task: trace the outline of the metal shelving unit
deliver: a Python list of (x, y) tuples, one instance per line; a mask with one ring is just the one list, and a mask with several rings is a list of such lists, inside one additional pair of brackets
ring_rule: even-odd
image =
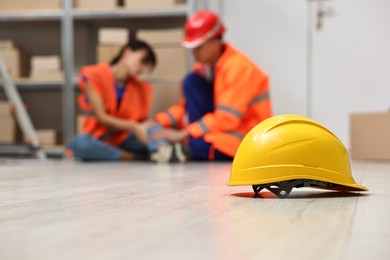
[[(63, 10), (48, 11), (14, 12), (0, 13), (0, 23), (37, 23), (56, 22), (60, 23), (61, 37), (61, 52), (64, 74), (64, 81), (48, 80), (32, 80), (24, 79), (16, 80), (16, 86), (20, 89), (31, 89), (35, 88), (44, 89), (61, 88), (63, 100), (62, 110), (63, 120), (63, 131), (64, 143), (67, 143), (74, 134), (74, 121), (75, 114), (74, 110), (75, 88), (76, 82), (75, 78), (74, 49), (74, 28), (80, 23), (88, 23), (91, 29), (88, 33), (88, 39), (91, 39), (90, 45), (96, 43), (97, 33), (97, 29), (101, 27), (126, 27), (130, 29), (139, 28), (165, 28), (182, 26), (186, 18), (196, 10), (205, 7), (205, 1), (188, 0), (186, 5), (177, 7), (141, 10), (122, 9), (98, 11), (92, 11), (77, 10), (72, 8), (73, 0), (63, 0)], [(169, 82), (172, 80), (166, 79), (155, 79), (150, 82)], [(94, 57), (93, 48), (91, 48), (89, 57)], [(164, 19), (163, 23), (161, 19)]]
[(19, 11), (17, 12), (1, 12), (0, 15), (0, 22), (26, 22), (47, 21), (60, 21), (61, 17), (62, 17), (63, 13), (62, 11), (33, 11), (23, 12)]
[[(19, 79), (14, 79), (14, 83), (17, 87), (17, 89), (22, 90), (35, 90), (33, 89), (39, 90), (46, 89), (50, 90), (57, 89), (61, 89), (63, 88), (64, 80), (59, 80), (41, 79), (43, 80), (37, 79), (21, 78)], [(147, 78), (143, 80), (145, 80), (153, 84), (162, 84), (177, 83), (177, 79), (175, 78)], [(79, 78), (75, 77), (74, 77), (72, 83), (73, 81), (73, 88), (77, 90), (78, 88), (77, 83)], [(1, 84), (2, 86), (3, 82), (0, 78), (0, 86)]]
[(187, 6), (180, 6), (176, 7), (160, 9), (135, 10), (127, 9), (120, 9), (104, 11), (95, 11), (93, 12), (81, 10), (74, 10), (73, 14), (74, 20), (102, 20), (123, 19), (146, 18), (153, 18), (176, 17), (186, 17), (188, 13), (188, 9)]
[[(18, 79), (14, 79), (14, 82), (17, 88), (17, 89), (21, 90), (30, 89), (30, 90), (35, 89), (39, 90), (40, 89), (61, 89), (64, 83), (64, 80), (47, 80), (43, 79), (41, 80), (37, 79), (22, 78)], [(76, 85), (78, 79), (74, 79), (72, 84)], [(0, 85), (4, 84), (3, 83), (1, 79), (0, 81)]]

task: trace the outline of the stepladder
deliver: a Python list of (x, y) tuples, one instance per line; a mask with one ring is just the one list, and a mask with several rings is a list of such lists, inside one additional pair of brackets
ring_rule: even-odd
[(28, 145), (32, 152), (35, 158), (40, 159), (46, 159), (47, 157), (46, 153), (41, 146), (33, 124), (31, 119), (28, 114), (26, 110), (21, 97), (17, 89), (13, 80), (10, 76), (8, 72), (7, 67), (0, 51), (0, 66), (1, 86), (3, 87), (5, 95), (9, 102), (13, 104), (15, 111), (16, 120), (21, 130), (23, 135), (30, 141)]

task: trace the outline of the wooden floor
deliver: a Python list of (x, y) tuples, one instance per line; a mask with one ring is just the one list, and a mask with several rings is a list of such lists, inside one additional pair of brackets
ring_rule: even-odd
[(254, 197), (250, 186), (230, 187), (225, 185), (229, 178), (230, 164), (192, 163), (184, 165), (161, 165), (141, 163), (83, 163), (71, 161), (12, 161), (2, 160), (0, 164), (0, 259), (306, 259), (390, 259), (390, 163), (380, 162), (352, 162), (353, 174), (358, 183), (366, 186), (371, 190), (366, 194), (349, 194), (311, 189), (294, 189), (288, 199), (277, 199), (268, 192), (263, 192), (261, 198)]

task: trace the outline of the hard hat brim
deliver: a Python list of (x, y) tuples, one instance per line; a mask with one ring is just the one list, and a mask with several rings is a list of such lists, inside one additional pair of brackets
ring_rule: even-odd
[[(295, 175), (287, 175), (283, 177), (274, 178), (270, 179), (254, 180), (246, 180), (248, 181), (243, 180), (239, 181), (235, 180), (234, 181), (230, 180), (227, 184), (229, 186), (237, 186), (256, 185), (260, 185), (284, 181), (296, 179), (309, 179), (313, 180), (322, 181), (338, 185), (340, 186), (340, 189), (332, 188), (332, 190), (358, 191), (368, 191), (368, 188), (364, 186), (358, 184), (352, 179), (350, 183), (336, 182), (333, 180), (325, 178), (323, 178), (313, 175), (307, 175), (297, 174)], [(318, 188), (322, 188), (324, 187), (320, 187)]]

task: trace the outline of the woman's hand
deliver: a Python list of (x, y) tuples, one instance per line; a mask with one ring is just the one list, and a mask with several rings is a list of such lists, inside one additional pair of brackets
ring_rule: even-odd
[(144, 144), (148, 142), (148, 140), (147, 131), (150, 126), (155, 123), (153, 120), (148, 120), (141, 123), (138, 123), (133, 126), (133, 131), (138, 140)]

